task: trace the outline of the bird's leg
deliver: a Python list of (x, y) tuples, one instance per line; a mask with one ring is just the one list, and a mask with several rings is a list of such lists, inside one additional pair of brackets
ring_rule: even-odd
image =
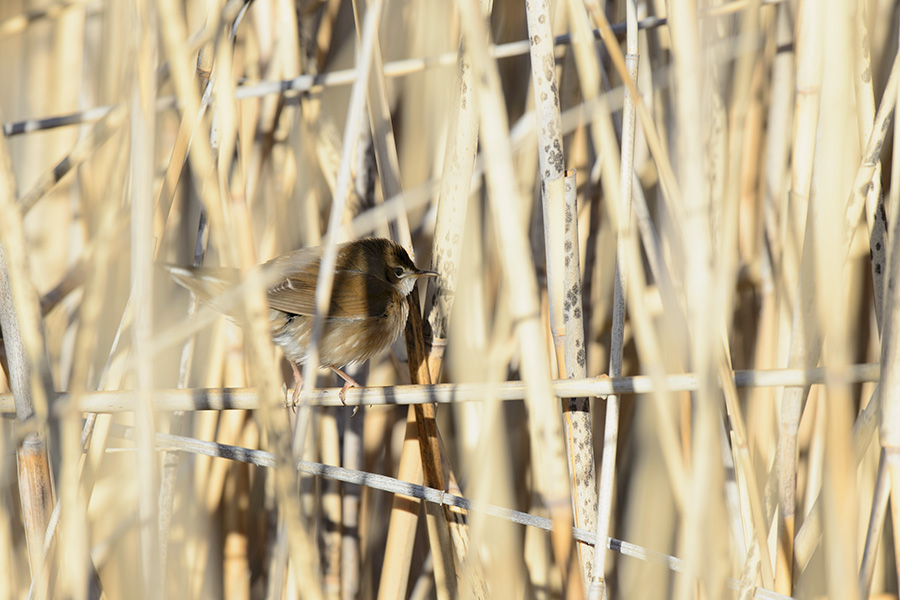
[(303, 377), (297, 365), (294, 361), (290, 360), (289, 362), (292, 368), (295, 382), (295, 387), (292, 396), (292, 408), (296, 408), (298, 403), (303, 382)]
[[(363, 387), (351, 377), (339, 368), (335, 366), (329, 367), (339, 376), (344, 380), (344, 385), (339, 393), (339, 397), (343, 405), (346, 406), (345, 399), (346, 391), (352, 387)], [(355, 415), (358, 408), (358, 406), (354, 408), (353, 415)]]

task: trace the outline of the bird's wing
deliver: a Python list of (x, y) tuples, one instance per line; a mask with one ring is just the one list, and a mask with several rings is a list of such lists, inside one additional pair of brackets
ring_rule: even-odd
[[(387, 282), (358, 271), (338, 270), (335, 275), (328, 317), (354, 319), (382, 316), (385, 312), (395, 290)], [(302, 268), (290, 272), (268, 289), (267, 297), (270, 307), (292, 314), (313, 315), (315, 310), (315, 292), (318, 274), (315, 268)]]

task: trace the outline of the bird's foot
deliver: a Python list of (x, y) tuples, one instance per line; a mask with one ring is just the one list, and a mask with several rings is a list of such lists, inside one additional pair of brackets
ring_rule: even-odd
[(298, 405), (303, 382), (302, 374), (296, 364), (292, 361), (290, 361), (295, 382), (295, 385), (291, 400), (290, 406), (295, 412)]
[[(344, 384), (340, 390), (339, 395), (342, 405), (346, 406), (346, 394), (347, 390), (353, 387), (362, 387), (358, 382), (339, 368), (332, 365), (331, 369), (344, 380)], [(355, 405), (351, 417), (355, 416), (359, 409), (359, 405)]]

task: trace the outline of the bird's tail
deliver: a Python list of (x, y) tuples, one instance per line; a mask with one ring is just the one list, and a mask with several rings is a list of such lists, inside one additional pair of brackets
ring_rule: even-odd
[(238, 283), (238, 273), (237, 269), (203, 267), (203, 268), (186, 267), (178, 265), (163, 264), (162, 267), (171, 275), (175, 282), (195, 294), (197, 298), (220, 312), (227, 314), (234, 312), (218, 301), (226, 292), (234, 288)]

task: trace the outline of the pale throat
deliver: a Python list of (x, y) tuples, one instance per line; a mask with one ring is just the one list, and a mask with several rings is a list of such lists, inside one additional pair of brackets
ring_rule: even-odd
[(403, 296), (407, 296), (411, 293), (415, 286), (416, 282), (416, 276), (408, 276), (398, 281), (397, 287), (400, 292)]

